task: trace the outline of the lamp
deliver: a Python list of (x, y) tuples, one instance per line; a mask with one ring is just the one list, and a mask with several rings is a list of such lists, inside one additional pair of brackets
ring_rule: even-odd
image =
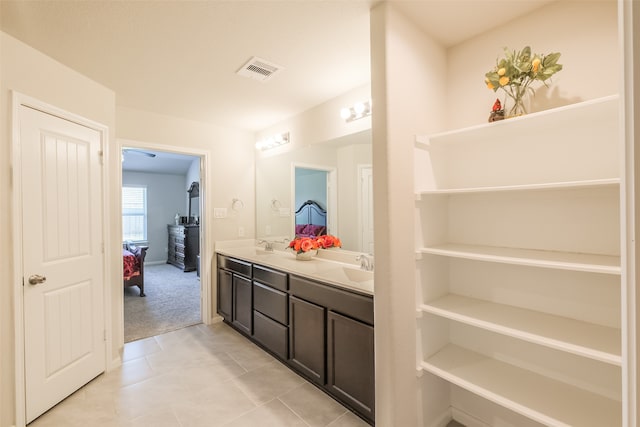
[(284, 132), (269, 137), (259, 141), (255, 144), (257, 149), (265, 150), (277, 147), (286, 144), (290, 143), (290, 136), (289, 132)]
[(363, 118), (371, 115), (372, 105), (372, 101), (368, 99), (367, 101), (359, 102), (350, 107), (345, 107), (341, 109), (340, 114), (341, 118), (348, 122)]

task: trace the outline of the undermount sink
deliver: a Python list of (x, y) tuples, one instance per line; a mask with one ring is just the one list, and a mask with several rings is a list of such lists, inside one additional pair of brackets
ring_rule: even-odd
[(373, 280), (375, 274), (371, 271), (367, 271), (360, 269), (343, 267), (342, 270), (349, 280), (355, 282), (361, 282)]

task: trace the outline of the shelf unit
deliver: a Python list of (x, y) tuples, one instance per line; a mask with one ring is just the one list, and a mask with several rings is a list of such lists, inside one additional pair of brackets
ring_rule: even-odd
[(621, 291), (620, 178), (617, 95), (502, 121), (429, 136), (417, 136), (415, 142), (417, 367), (425, 397), (441, 392), (450, 397), (444, 404), (423, 401), (422, 425), (435, 425), (450, 413), (464, 413), (480, 423), (493, 424), (478, 404), (508, 412), (510, 421), (520, 425), (587, 426), (622, 425), (622, 314)]

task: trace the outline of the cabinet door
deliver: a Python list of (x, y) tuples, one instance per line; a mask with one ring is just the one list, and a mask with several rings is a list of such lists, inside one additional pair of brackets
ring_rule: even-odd
[(293, 367), (317, 383), (324, 385), (326, 376), (325, 335), (325, 308), (290, 295), (289, 302), (290, 306), (289, 313), (290, 326), (289, 330), (290, 362)]
[(331, 311), (329, 311), (327, 317), (328, 324), (327, 329), (328, 344), (327, 351), (327, 385), (333, 394), (350, 406), (356, 411), (370, 420), (374, 419), (375, 394), (374, 387), (374, 327)]
[(218, 269), (217, 296), (217, 312), (227, 321), (231, 321), (232, 317), (231, 315), (232, 311), (232, 273), (222, 269)]
[(234, 274), (233, 277), (233, 298), (232, 323), (239, 329), (250, 335), (252, 332), (252, 289), (251, 280)]

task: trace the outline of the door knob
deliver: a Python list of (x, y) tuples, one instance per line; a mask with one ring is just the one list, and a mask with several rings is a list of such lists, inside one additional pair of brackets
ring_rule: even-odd
[(37, 275), (31, 275), (28, 280), (31, 285), (35, 285), (43, 283), (46, 281), (46, 277), (44, 276), (39, 275), (35, 274)]

